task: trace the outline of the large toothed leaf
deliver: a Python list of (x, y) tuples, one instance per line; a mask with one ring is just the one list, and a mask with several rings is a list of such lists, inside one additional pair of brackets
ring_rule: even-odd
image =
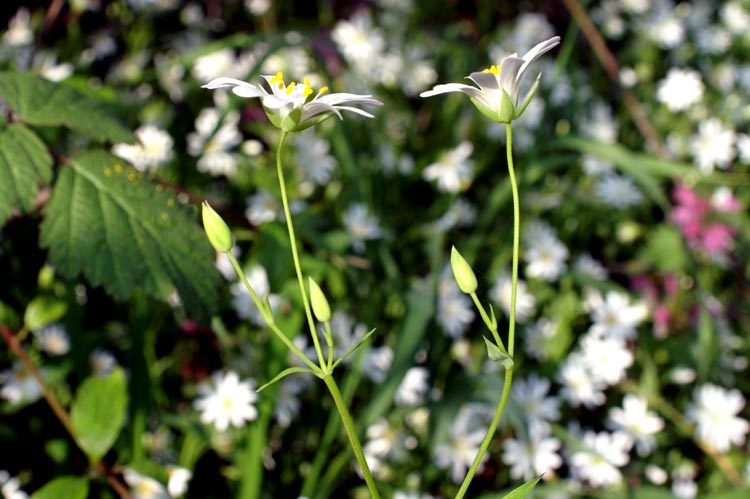
[(92, 97), (86, 95), (62, 83), (53, 83), (29, 72), (0, 72), (0, 95), (10, 109), (18, 115), (21, 121), (34, 125), (63, 125), (102, 141), (107, 140), (117, 142), (135, 142), (133, 134), (119, 122), (110, 106)]
[(214, 266), (214, 252), (194, 216), (190, 215), (171, 194), (117, 158), (104, 151), (88, 151), (73, 158), (61, 170), (50, 200), (45, 208), (45, 218), (41, 230), (41, 244), (49, 249), (49, 260), (64, 274), (71, 277), (82, 272), (93, 285), (101, 285), (114, 296), (126, 298), (138, 287), (163, 300), (175, 289), (187, 310), (198, 318), (205, 319), (213, 308), (216, 298), (216, 289), (220, 277)]
[(20, 124), (14, 124), (0, 129), (0, 226), (10, 217), (12, 206), (22, 211), (27, 211), (31, 209), (39, 189), (40, 184), (48, 183), (51, 179), (53, 161), (42, 141), (28, 128)]

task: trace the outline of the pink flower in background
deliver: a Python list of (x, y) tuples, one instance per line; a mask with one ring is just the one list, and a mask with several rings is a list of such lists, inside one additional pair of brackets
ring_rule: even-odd
[(740, 202), (726, 189), (720, 189), (711, 197), (704, 198), (700, 196), (692, 189), (684, 185), (677, 185), (673, 192), (673, 197), (677, 203), (670, 216), (671, 221), (679, 227), (691, 248), (702, 250), (713, 256), (720, 256), (733, 248), (733, 239), (737, 230), (724, 223), (713, 221), (711, 215), (715, 213), (732, 213), (740, 210)]
[(655, 276), (643, 275), (635, 276), (631, 281), (631, 289), (640, 294), (643, 300), (647, 305), (649, 309), (653, 323), (653, 334), (656, 339), (663, 339), (667, 337), (673, 320), (672, 310), (674, 307), (674, 298), (679, 289), (679, 285), (677, 277), (672, 274), (667, 274), (662, 276)]

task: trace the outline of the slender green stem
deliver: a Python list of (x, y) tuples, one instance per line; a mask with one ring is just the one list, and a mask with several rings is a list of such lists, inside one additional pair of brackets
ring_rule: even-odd
[(287, 196), (285, 180), (281, 160), (281, 151), (288, 132), (282, 132), (277, 150), (276, 160), (277, 168), (277, 173), (282, 201), (294, 264), (303, 304), (309, 327), (318, 359), (319, 364), (322, 369), (327, 368), (315, 326), (310, 304), (305, 286), (298, 253), (297, 248), (297, 243)]
[(363, 475), (372, 499), (381, 499), (365, 457), (357, 433), (353, 420), (337, 384), (329, 373), (323, 379), (333, 399), (350, 443)]
[[(313, 362), (279, 329), (277, 325), (266, 320), (266, 324), (272, 331), (284, 344), (284, 345), (314, 371), (315, 375), (322, 374), (321, 369)], [(243, 270), (240, 266), (235, 257), (230, 252), (226, 253), (236, 272), (251, 295), (252, 298), (257, 307), (262, 310), (263, 303), (257, 295), (248, 280)]]
[(506, 351), (504, 344), (501, 339), (497, 330), (496, 324), (489, 318), (484, 308), (478, 298), (475, 292), (470, 294), (470, 295), (482, 318), (484, 323), (491, 332), (498, 346), (502, 351)]
[(508, 353), (512, 358), (514, 354), (514, 347), (516, 315), (516, 307), (520, 245), (520, 202), (518, 186), (514, 166), (512, 152), (512, 129), (510, 123), (506, 123), (506, 152), (509, 176), (512, 190), (513, 206), (513, 243), (512, 276), (511, 305), (509, 315)]
[[(516, 314), (516, 301), (518, 277), (518, 269), (520, 249), (520, 204), (518, 186), (516, 178), (512, 155), (512, 132), (511, 125), (507, 122), (506, 127), (507, 139), (506, 144), (506, 151), (508, 168), (512, 191), (513, 205), (513, 243), (511, 303), (509, 315), (508, 352), (512, 360), (514, 353), (515, 328)], [(504, 412), (511, 388), (513, 373), (513, 368), (506, 369), (504, 377), (503, 391), (491, 423), (474, 460), (454, 499), (462, 499), (466, 493), (470, 484), (480, 465), (493, 437)], [(486, 324), (488, 320), (478, 299), (474, 299)]]
[(494, 415), (486, 434), (474, 459), (460, 488), (454, 499), (462, 499), (465, 495), (472, 480), (482, 462), (484, 456), (487, 451), (504, 412), (510, 391), (512, 380), (513, 372), (512, 368), (506, 370), (504, 377), (503, 391)]

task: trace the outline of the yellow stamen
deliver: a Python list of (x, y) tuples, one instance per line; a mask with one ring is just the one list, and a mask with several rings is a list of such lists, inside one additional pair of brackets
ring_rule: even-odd
[(305, 77), (307, 78), (304, 78), (304, 87), (303, 94), (306, 98), (307, 97), (313, 93), (313, 90), (310, 85), (309, 78)]
[(329, 88), (326, 86), (325, 86), (321, 88), (318, 93), (319, 95), (322, 94), (323, 94), (329, 91)]
[(289, 95), (291, 94), (294, 89), (296, 82), (292, 81), (287, 87), (286, 90), (286, 94)]
[(278, 89), (281, 90), (284, 88), (283, 73), (279, 71), (276, 76), (272, 78), (269, 82), (271, 84), (277, 83), (278, 81)]
[(501, 66), (499, 65), (493, 65), (488, 68), (484, 69), (483, 72), (490, 72), (494, 74), (494, 75), (498, 75), (500, 71)]

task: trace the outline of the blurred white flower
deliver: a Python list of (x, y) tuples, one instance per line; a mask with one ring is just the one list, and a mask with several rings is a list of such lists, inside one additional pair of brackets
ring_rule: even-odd
[(246, 202), (247, 208), (244, 214), (250, 223), (257, 226), (265, 223), (274, 221), (280, 218), (281, 210), (281, 206), (277, 198), (272, 195), (269, 191), (259, 188), (254, 194), (246, 198)]
[(523, 253), (523, 258), (527, 263), (525, 276), (551, 282), (555, 282), (567, 268), (566, 261), (569, 255), (568, 249), (557, 237), (553, 229), (546, 227), (541, 231), (542, 224), (530, 224), (524, 234), (524, 243), (526, 247)]
[[(503, 272), (498, 277), (492, 287), (489, 294), (490, 299), (495, 303), (501, 306), (506, 315), (510, 314), (512, 287), (512, 278), (509, 273)], [(517, 285), (516, 308), (516, 319), (518, 323), (523, 323), (535, 314), (536, 301), (533, 295), (528, 292), (526, 282), (519, 278)]]
[(367, 350), (363, 361), (361, 365), (362, 372), (373, 382), (378, 384), (384, 381), (391, 366), (394, 355), (393, 350), (386, 345), (381, 347), (373, 347)]
[(230, 111), (222, 120), (221, 111), (216, 108), (204, 108), (195, 120), (195, 132), (188, 133), (187, 140), (187, 147), (190, 155), (200, 157), (196, 166), (199, 171), (209, 173), (215, 176), (224, 175), (231, 178), (235, 175), (238, 161), (236, 156), (230, 152), (234, 148), (242, 142), (242, 136), (238, 128), (240, 117), (238, 111)]
[(240, 381), (239, 375), (235, 371), (230, 371), (225, 374), (217, 372), (212, 375), (210, 384), (203, 384), (198, 387), (200, 397), (194, 402), (194, 406), (201, 414), (201, 421), (206, 424), (212, 424), (220, 432), (226, 431), (230, 425), (237, 428), (242, 428), (246, 422), (254, 420), (258, 413), (253, 403), (257, 401), (258, 396), (254, 388), (255, 384), (253, 380)]
[(244, 4), (246, 8), (252, 15), (257, 16), (261, 16), (265, 14), (270, 8), (272, 4), (271, 0), (244, 0)]
[(614, 208), (622, 209), (637, 205), (642, 201), (643, 195), (631, 178), (613, 173), (609, 173), (597, 179), (594, 188), (595, 193), (599, 200)]
[(724, 127), (719, 119), (715, 118), (711, 118), (705, 120), (700, 123), (698, 133), (693, 135), (690, 142), (690, 150), (695, 159), (700, 171), (705, 174), (709, 174), (714, 171), (714, 167), (723, 168), (727, 168), (735, 156), (734, 144), (735, 144), (737, 137), (735, 133), (732, 129)]
[(616, 143), (618, 134), (618, 125), (616, 120), (609, 105), (600, 101), (595, 101), (588, 111), (587, 116), (582, 119), (579, 125), (582, 133), (587, 136), (602, 142), (609, 143)]
[(601, 379), (593, 377), (584, 363), (580, 352), (574, 352), (567, 357), (558, 370), (557, 377), (558, 382), (562, 384), (562, 388), (560, 394), (574, 407), (582, 405), (588, 408), (592, 408), (604, 404), (606, 400), (603, 390), (606, 386)]
[(100, 349), (92, 351), (89, 357), (89, 363), (93, 374), (100, 376), (106, 376), (111, 373), (118, 364), (116, 359), (112, 353), (106, 350)]
[(583, 437), (583, 443), (588, 449), (575, 452), (571, 457), (572, 473), (582, 480), (586, 480), (593, 488), (608, 487), (618, 483), (623, 479), (619, 468), (626, 465), (629, 461), (628, 453), (632, 446), (632, 441), (627, 434), (619, 432), (609, 433), (605, 432), (595, 433), (591, 431), (586, 431)]
[(698, 487), (695, 481), (691, 479), (678, 478), (672, 482), (671, 491), (676, 498), (683, 499), (692, 499), (697, 497)]
[(192, 477), (192, 472), (186, 468), (172, 465), (167, 467), (168, 471), (168, 479), (167, 488), (169, 495), (173, 498), (182, 496), (188, 491), (188, 483)]
[(597, 293), (589, 294), (587, 306), (591, 309), (591, 318), (593, 323), (588, 332), (593, 336), (623, 340), (633, 340), (637, 334), (636, 327), (648, 316), (648, 310), (645, 304), (639, 301), (631, 305), (628, 295), (617, 291), (610, 291), (603, 297)]
[(696, 434), (701, 441), (715, 450), (722, 453), (728, 452), (732, 444), (741, 445), (745, 442), (746, 435), (750, 430), (750, 423), (746, 420), (736, 416), (744, 410), (746, 401), (738, 389), (727, 390), (721, 387), (709, 383), (696, 388), (692, 402), (686, 411), (687, 418), (696, 424)]
[(441, 272), (438, 284), (437, 311), (437, 321), (447, 335), (454, 339), (460, 338), (466, 331), (475, 318), (472, 302), (468, 295), (464, 294), (457, 285), (452, 271), (450, 265), (446, 265)]
[(645, 466), (644, 473), (647, 479), (652, 483), (656, 485), (663, 485), (668, 479), (668, 475), (667, 471), (660, 467), (652, 464)]
[(440, 218), (434, 222), (433, 226), (438, 230), (443, 231), (448, 231), (456, 227), (463, 228), (473, 225), (476, 217), (476, 208), (469, 202), (462, 198), (457, 198)]
[(694, 104), (700, 102), (703, 96), (704, 86), (699, 72), (689, 68), (685, 69), (674, 68), (670, 68), (665, 79), (659, 81), (656, 96), (658, 101), (664, 104), (672, 111), (683, 111), (689, 108)]
[[(0, 372), (0, 384), (2, 387), (0, 390), (0, 396), (12, 404), (26, 403), (29, 404), (38, 400), (42, 395), (42, 389), (36, 380), (26, 369), (20, 361), (14, 363), (10, 369)], [(40, 368), (40, 373), (44, 378), (46, 375), (44, 370)]]
[(16, 477), (12, 477), (6, 470), (0, 470), (0, 493), (4, 499), (28, 499), (29, 495), (20, 489), (21, 481)]
[(112, 146), (112, 153), (128, 161), (139, 171), (143, 172), (156, 170), (164, 164), (172, 159), (174, 153), (173, 148), (173, 140), (167, 132), (153, 125), (142, 125), (135, 131), (135, 135), (138, 141), (136, 144), (130, 144), (120, 143)]
[(305, 194), (309, 194), (315, 186), (324, 186), (330, 182), (333, 172), (337, 165), (337, 161), (330, 153), (330, 142), (320, 137), (313, 130), (309, 130), (298, 134), (294, 137), (294, 142), (296, 147), (300, 176), (300, 190)]
[(630, 435), (635, 442), (637, 454), (644, 456), (652, 452), (656, 446), (654, 435), (660, 432), (664, 427), (664, 421), (654, 413), (648, 410), (646, 398), (627, 393), (623, 400), (622, 408), (614, 407), (609, 409), (609, 424), (612, 429), (622, 431)]
[[(265, 321), (261, 313), (256, 306), (249, 292), (242, 281), (240, 280), (231, 285), (230, 289), (232, 296), (232, 304), (238, 317), (242, 319), (250, 320), (254, 324), (258, 326), (265, 326)], [(252, 266), (254, 267), (244, 269), (245, 274), (250, 285), (261, 300), (267, 298), (274, 312), (281, 302), (281, 298), (277, 295), (271, 293), (270, 285), (265, 268), (259, 265)]]
[(236, 78), (241, 78), (247, 75), (250, 71), (255, 63), (255, 57), (249, 53), (237, 57), (233, 48), (225, 48), (199, 57), (195, 61), (192, 70), (193, 77), (200, 83), (205, 83), (222, 76), (226, 76)]
[(612, 173), (614, 169), (614, 164), (609, 160), (600, 158), (590, 154), (584, 154), (582, 164), (583, 171), (589, 175), (595, 176), (599, 175)]
[(276, 420), (282, 428), (287, 428), (299, 415), (301, 404), (299, 397), (307, 385), (306, 379), (300, 376), (289, 376), (280, 381), (274, 408), (274, 416)]
[(521, 411), (525, 420), (531, 425), (537, 422), (545, 422), (556, 421), (560, 419), (560, 413), (559, 409), (560, 401), (558, 397), (552, 396), (548, 396), (551, 385), (549, 380), (540, 377), (533, 373), (526, 378), (515, 380), (512, 386), (511, 393), (511, 399), (517, 404)]
[(412, 367), (407, 371), (396, 392), (394, 398), (394, 402), (396, 406), (412, 406), (420, 404), (424, 401), (426, 395), (430, 388), (429, 381), (429, 370), (424, 367)]
[[(485, 434), (485, 430), (481, 428), (468, 427), (462, 418), (457, 418), (450, 429), (449, 443), (440, 444), (436, 449), (433, 456), (436, 466), (441, 469), (449, 469), (450, 479), (456, 484), (461, 482), (466, 472), (471, 465), (478, 451)], [(484, 462), (489, 458), (486, 452), (482, 459), (479, 471), (483, 468)]]
[(331, 33), (331, 38), (336, 44), (337, 48), (341, 51), (348, 63), (352, 64), (358, 70), (368, 70), (374, 61), (379, 59), (385, 47), (385, 37), (381, 30), (373, 26), (369, 10), (361, 9), (354, 14), (350, 20), (338, 20)]
[(50, 324), (37, 331), (34, 332), (37, 345), (43, 351), (52, 356), (60, 356), (69, 352), (70, 348), (70, 340), (67, 332), (65, 328), (62, 324), (57, 323)]
[(352, 240), (353, 247), (355, 251), (360, 253), (364, 251), (366, 241), (379, 239), (384, 235), (377, 219), (371, 215), (367, 207), (364, 204), (358, 203), (350, 205), (343, 217), (343, 224), (349, 233)]
[(585, 253), (580, 255), (574, 263), (573, 266), (573, 270), (590, 278), (599, 281), (606, 279), (608, 274), (606, 269), (600, 262), (596, 260), (589, 254)]
[(502, 442), (502, 461), (507, 465), (511, 466), (510, 474), (513, 479), (527, 481), (537, 476), (543, 475), (542, 478), (546, 480), (552, 478), (552, 472), (562, 465), (563, 461), (558, 452), (563, 444), (559, 438), (550, 436), (547, 425), (531, 424), (528, 439), (514, 438), (508, 438)]
[(547, 359), (548, 355), (547, 351), (549, 342), (553, 339), (558, 330), (558, 324), (545, 318), (541, 318), (534, 323), (525, 328), (521, 337), (523, 342), (524, 350), (529, 356), (538, 360), (543, 361)]
[(20, 7), (8, 24), (8, 28), (3, 35), (3, 43), (12, 46), (22, 46), (32, 44), (34, 36), (30, 21), (30, 13), (27, 7)]
[(444, 192), (453, 193), (458, 193), (468, 188), (473, 179), (473, 169), (470, 159), (473, 149), (471, 142), (463, 141), (455, 148), (441, 153), (437, 161), (427, 166), (423, 172), (423, 177), (428, 181), (435, 181), (439, 190)]
[(142, 474), (130, 468), (125, 468), (123, 472), (123, 477), (126, 483), (130, 488), (131, 496), (135, 499), (169, 499), (170, 496), (166, 488), (156, 480), (148, 476)]
[(611, 386), (621, 381), (625, 376), (627, 368), (633, 364), (633, 354), (625, 345), (622, 339), (610, 338), (603, 338), (588, 334), (580, 340), (582, 360), (590, 375), (593, 379)]
[(685, 30), (681, 20), (676, 17), (673, 6), (670, 2), (657, 2), (653, 8), (649, 19), (645, 22), (637, 24), (641, 33), (664, 49), (670, 49), (678, 47), (683, 41), (685, 37)]

